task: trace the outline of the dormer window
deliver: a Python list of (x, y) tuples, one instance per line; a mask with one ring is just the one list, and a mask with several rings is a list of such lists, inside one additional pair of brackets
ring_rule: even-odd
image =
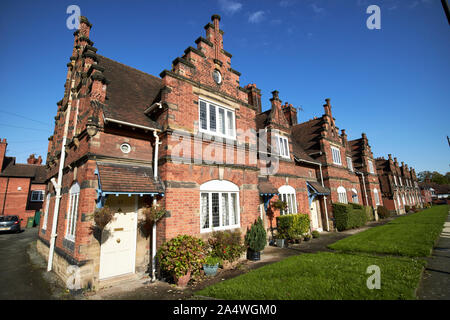
[(199, 119), (200, 127), (199, 125), (200, 132), (222, 137), (227, 138), (235, 139), (235, 113), (234, 111), (210, 102), (205, 100), (199, 100)]
[(277, 140), (277, 149), (280, 156), (281, 157), (285, 158), (289, 158), (290, 157), (289, 152), (289, 146), (288, 139), (285, 137), (280, 136), (276, 136)]
[(337, 165), (342, 165), (341, 154), (339, 148), (331, 146), (333, 147), (331, 147), (333, 163)]
[(373, 162), (370, 160), (368, 160), (368, 164), (369, 172), (373, 174), (374, 174), (374, 169)]
[(346, 160), (347, 158), (347, 165), (349, 170), (353, 172), (354, 171), (351, 157), (347, 157)]

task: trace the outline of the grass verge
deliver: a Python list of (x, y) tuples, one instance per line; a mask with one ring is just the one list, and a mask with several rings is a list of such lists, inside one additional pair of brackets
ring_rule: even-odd
[[(337, 300), (372, 299), (376, 300), (385, 299), (415, 299), (415, 290), (419, 283), (424, 262), (420, 259), (384, 257), (361, 254), (353, 254), (323, 252), (312, 254), (304, 254), (287, 258), (279, 262), (265, 266), (229, 280), (211, 286), (197, 292), (198, 295), (214, 297), (219, 299), (272, 300)], [(379, 265), (381, 272), (381, 289), (368, 289), (366, 282), (371, 274), (365, 273), (370, 265)]]
[(341, 240), (328, 246), (330, 249), (348, 252), (359, 252), (396, 255), (414, 257), (421, 257), (430, 255), (435, 242), (442, 230), (442, 228), (448, 214), (448, 205), (443, 205), (430, 208), (408, 216), (399, 217), (385, 225), (373, 228)]

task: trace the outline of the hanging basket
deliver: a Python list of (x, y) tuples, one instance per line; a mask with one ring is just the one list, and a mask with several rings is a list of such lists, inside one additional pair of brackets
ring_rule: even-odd
[(147, 238), (150, 236), (153, 225), (156, 223), (163, 217), (167, 214), (167, 211), (158, 204), (151, 206), (147, 206), (141, 210), (144, 217), (144, 218), (139, 221), (139, 228), (142, 234)]

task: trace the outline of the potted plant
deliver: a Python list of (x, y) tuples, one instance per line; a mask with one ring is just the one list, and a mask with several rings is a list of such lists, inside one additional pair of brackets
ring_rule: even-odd
[(315, 238), (319, 238), (320, 237), (320, 233), (316, 230), (312, 231), (312, 237)]
[(146, 206), (142, 211), (144, 218), (139, 221), (139, 228), (143, 235), (147, 238), (148, 238), (151, 233), (152, 228), (154, 223), (158, 222), (159, 220), (167, 214), (167, 211), (159, 204), (155, 204), (157, 205), (150, 206)]
[(221, 260), (220, 258), (212, 255), (209, 255), (206, 259), (204, 264), (203, 265), (203, 269), (206, 275), (209, 276), (215, 276), (217, 272), (219, 264), (220, 264)]
[[(91, 234), (93, 234), (94, 238), (98, 240), (101, 244), (102, 240), (102, 235), (105, 228), (113, 219), (114, 215), (114, 212), (107, 206), (105, 206), (101, 208), (97, 208), (94, 212), (93, 217), (95, 224), (90, 227)], [(104, 241), (109, 235), (105, 233), (104, 237)]]
[(307, 241), (311, 240), (312, 237), (311, 234), (307, 233), (309, 234), (305, 234), (304, 237), (304, 241)]
[(274, 237), (276, 245), (276, 246), (281, 248), (285, 247), (286, 237), (283, 233), (279, 232), (275, 233)]
[(206, 249), (207, 247), (202, 240), (188, 235), (181, 235), (164, 243), (159, 249), (157, 255), (162, 272), (166, 273), (171, 275), (178, 286), (182, 287), (186, 286), (192, 276), (197, 277), (200, 273), (206, 258)]
[(245, 236), (245, 243), (247, 247), (247, 259), (252, 261), (256, 261), (260, 260), (260, 251), (262, 251), (266, 245), (267, 240), (266, 237), (267, 235), (263, 225), (263, 222), (259, 216), (256, 222), (252, 225), (250, 229), (247, 228), (247, 232)]
[(276, 209), (277, 209), (281, 211), (285, 210), (287, 208), (287, 204), (286, 202), (279, 199), (272, 203), (272, 206)]

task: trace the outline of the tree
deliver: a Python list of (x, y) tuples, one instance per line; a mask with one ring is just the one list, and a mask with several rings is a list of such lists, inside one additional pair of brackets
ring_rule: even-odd
[(434, 183), (441, 184), (439, 185), (446, 184), (450, 184), (450, 172), (448, 172), (444, 175), (436, 171), (431, 172), (429, 171), (423, 171), (417, 174), (420, 182), (426, 182), (426, 180), (429, 180)]

